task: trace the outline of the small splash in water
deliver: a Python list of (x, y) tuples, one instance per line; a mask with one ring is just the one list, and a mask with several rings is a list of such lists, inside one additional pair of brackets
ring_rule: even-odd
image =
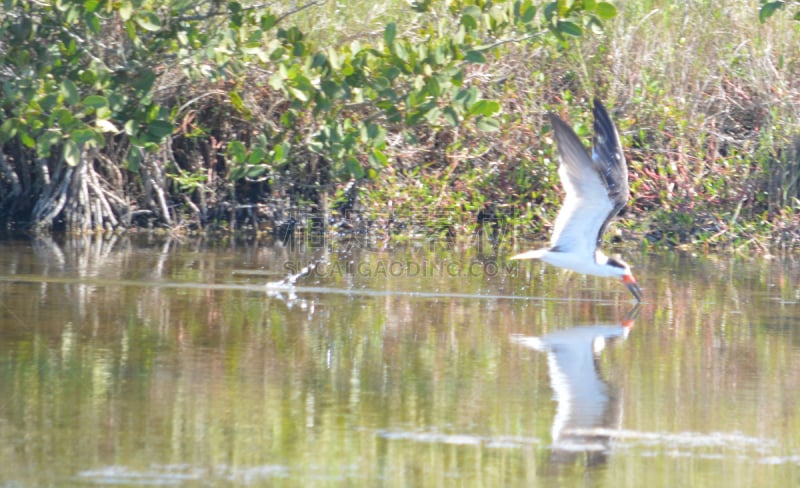
[(274, 282), (268, 282), (266, 285), (267, 289), (283, 289), (293, 287), (299, 279), (311, 273), (319, 264), (323, 264), (325, 262), (324, 258), (319, 260), (314, 260), (306, 266), (301, 269), (296, 273), (290, 274), (281, 280)]
[(327, 258), (321, 258), (316, 260), (312, 260), (309, 264), (302, 268), (296, 273), (290, 274), (278, 281), (269, 282), (265, 285), (268, 290), (285, 290), (293, 288), (299, 279), (313, 272), (318, 266), (327, 264)]
[(313, 302), (303, 299), (299, 299), (296, 294), (294, 289), (296, 284), (299, 279), (312, 273), (318, 265), (327, 263), (326, 259), (322, 259), (314, 260), (297, 272), (289, 275), (280, 280), (266, 283), (267, 295), (272, 298), (276, 298), (285, 302), (290, 308), (297, 304), (304, 310), (310, 310), (313, 314)]

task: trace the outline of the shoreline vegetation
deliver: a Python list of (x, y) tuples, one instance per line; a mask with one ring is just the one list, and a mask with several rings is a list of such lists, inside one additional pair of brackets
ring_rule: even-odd
[(604, 101), (620, 131), (630, 170), (632, 200), (612, 227), (609, 240), (653, 248), (757, 252), (796, 251), (800, 246), (800, 6), (797, 2), (672, 2), (651, 0), (563, 2), (452, 0), (391, 1), (387, 2), (312, 0), (284, 4), (206, 0), (61, 0), (57, 2), (7, 1), (0, 8), (0, 225), (7, 231), (83, 234), (148, 230), (177, 234), (246, 233), (275, 236), (328, 234), (375, 243), (433, 237), (456, 241), (482, 233), (495, 245), (513, 247), (529, 240), (546, 240), (561, 199), (555, 148), (545, 116), (550, 110), (567, 119), (589, 146), (592, 96)]

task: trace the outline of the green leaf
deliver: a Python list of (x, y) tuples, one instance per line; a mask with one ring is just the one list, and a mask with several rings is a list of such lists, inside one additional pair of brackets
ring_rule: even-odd
[(49, 130), (44, 132), (37, 138), (36, 145), (37, 156), (42, 157), (49, 157), (51, 154), (51, 148), (61, 143), (62, 135), (58, 130)]
[(92, 34), (98, 34), (100, 31), (100, 22), (97, 15), (91, 12), (84, 14), (83, 19)]
[(527, 1), (524, 6), (521, 12), (521, 16), (520, 18), (521, 22), (526, 24), (531, 22), (535, 16), (536, 10), (535, 6), (531, 5), (529, 1)]
[(154, 120), (147, 125), (147, 133), (152, 136), (158, 140), (162, 140), (171, 134), (173, 130), (173, 126), (170, 122), (163, 120)]
[(378, 169), (389, 166), (389, 161), (386, 155), (381, 151), (374, 148), (368, 157), (370, 163), (373, 168)]
[(155, 72), (149, 69), (145, 69), (138, 72), (136, 77), (133, 82), (133, 86), (138, 92), (140, 97), (146, 96), (150, 91), (157, 77), (156, 76)]
[(617, 16), (617, 8), (613, 4), (606, 2), (598, 2), (596, 12), (601, 19), (611, 19)]
[(144, 12), (140, 12), (136, 15), (135, 22), (143, 29), (152, 32), (157, 32), (161, 30), (161, 22), (158, 16), (151, 12), (145, 11)]
[(479, 117), (476, 122), (476, 126), (479, 130), (487, 132), (492, 132), (500, 130), (500, 123), (496, 119), (485, 117)]
[(267, 171), (267, 167), (263, 165), (257, 165), (253, 166), (250, 166), (247, 171), (247, 177), (251, 179), (257, 179), (264, 175)]
[(429, 11), (431, 7), (432, 0), (411, 0), (410, 4), (413, 10), (419, 13), (425, 13)]
[(266, 158), (266, 152), (262, 147), (257, 147), (252, 149), (250, 154), (247, 159), (247, 163), (255, 165), (256, 164), (261, 164)]
[(243, 101), (241, 97), (238, 93), (234, 92), (229, 92), (229, 98), (233, 106), (240, 112), (244, 112), (244, 106)]
[(472, 17), (477, 20), (481, 18), (482, 14), (481, 8), (476, 5), (469, 5), (462, 10), (462, 16), (468, 16)]
[(125, 134), (129, 136), (135, 136), (136, 134), (137, 124), (135, 120), (134, 119), (130, 119), (125, 122), (123, 126)]
[(297, 88), (293, 87), (287, 87), (287, 89), (292, 96), (302, 102), (307, 102), (309, 98), (307, 94), (303, 91)]
[(52, 93), (42, 98), (39, 102), (39, 105), (44, 113), (48, 113), (52, 112), (58, 102), (58, 96), (56, 93)]
[(387, 46), (391, 46), (394, 42), (397, 32), (396, 24), (393, 22), (389, 22), (386, 26), (384, 33), (384, 39), (387, 45)]
[(262, 30), (266, 31), (272, 28), (277, 22), (277, 17), (272, 14), (266, 14), (261, 17), (260, 22), (260, 26)]
[(455, 100), (461, 103), (465, 108), (470, 107), (479, 99), (480, 93), (476, 87), (472, 86), (471, 88), (465, 89), (460, 90), (458, 94), (456, 95)]
[(96, 119), (96, 126), (101, 132), (108, 133), (118, 133), (119, 129), (110, 121), (106, 119)]
[(238, 30), (241, 26), (243, 17), (241, 13), (242, 11), (242, 6), (239, 2), (232, 1), (228, 3), (228, 8), (230, 13), (229, 17), (232, 21), (232, 25)]
[(768, 2), (763, 5), (762, 6), (759, 12), (759, 19), (762, 24), (770, 17), (779, 9), (783, 7), (785, 2), (783, 1), (774, 1), (772, 2)]
[(426, 89), (431, 96), (438, 98), (442, 93), (442, 89), (438, 80), (435, 76), (428, 79), (426, 85)]
[(64, 144), (63, 151), (63, 156), (66, 163), (70, 166), (74, 167), (78, 165), (80, 161), (80, 148), (75, 142), (71, 140), (67, 140)]
[(323, 52), (319, 52), (314, 55), (312, 64), (311, 68), (319, 68), (328, 69), (330, 68), (330, 64), (328, 60), (328, 56)]
[(425, 107), (424, 117), (428, 122), (432, 124), (436, 123), (440, 116), (441, 112), (439, 108), (434, 105), (430, 106), (430, 105)]
[(110, 108), (106, 107), (100, 107), (97, 109), (95, 114), (97, 118), (102, 119), (107, 119), (111, 118), (112, 114), (112, 112)]
[(402, 43), (396, 43), (392, 45), (392, 46), (394, 50), (394, 53), (401, 61), (406, 62), (408, 61), (408, 54), (405, 48)]
[(133, 7), (132, 2), (126, 0), (122, 2), (119, 8), (119, 12), (121, 20), (126, 21), (130, 19), (133, 13)]
[(452, 126), (457, 126), (459, 121), (459, 116), (455, 110), (452, 106), (448, 106), (443, 109), (443, 115), (446, 121)]
[(499, 111), (500, 109), (500, 105), (498, 102), (491, 100), (480, 100), (475, 103), (469, 108), (469, 115), (477, 115), (490, 116)]
[(0, 125), (0, 144), (3, 144), (14, 137), (17, 133), (16, 119), (8, 118)]
[(132, 146), (129, 151), (126, 157), (126, 169), (132, 172), (138, 172), (139, 167), (142, 160), (142, 151), (140, 147)]
[(552, 21), (553, 17), (558, 13), (558, 1), (551, 1), (544, 6), (543, 12), (544, 16), (548, 23)]
[(350, 155), (345, 161), (345, 169), (349, 176), (359, 179), (363, 178), (364, 174), (364, 170), (358, 160)]
[(125, 31), (129, 39), (135, 42), (140, 42), (138, 37), (137, 32), (134, 21), (130, 20), (124, 22)]
[(51, 120), (55, 122), (63, 129), (68, 130), (72, 128), (76, 123), (76, 121), (73, 115), (69, 110), (61, 108), (54, 110), (50, 117)]
[(245, 177), (247, 169), (247, 166), (238, 166), (231, 169), (229, 176), (230, 180), (237, 181)]
[(271, 88), (276, 91), (280, 91), (283, 87), (284, 83), (284, 77), (277, 71), (271, 75), (269, 79), (268, 83)]
[(70, 135), (70, 140), (79, 146), (85, 146), (83, 145), (93, 146), (97, 142), (95, 130), (90, 128), (81, 128), (73, 131)]
[(82, 102), (84, 106), (93, 108), (98, 109), (96, 108), (104, 107), (108, 106), (108, 101), (105, 97), (98, 95), (91, 95), (84, 98), (83, 102)]
[(486, 58), (482, 52), (473, 49), (467, 52), (465, 56), (466, 60), (472, 63), (481, 64), (486, 62)]
[(467, 31), (471, 31), (477, 29), (478, 25), (477, 21), (474, 17), (470, 15), (464, 14), (461, 19), (461, 23)]
[(247, 152), (246, 148), (242, 142), (237, 140), (234, 140), (229, 143), (227, 148), (227, 152), (231, 158), (237, 163), (241, 164), (245, 162), (247, 158)]
[(272, 153), (272, 162), (277, 163), (283, 162), (285, 155), (284, 151), (285, 149), (283, 144), (278, 144), (273, 148)]
[(86, 12), (91, 13), (95, 12), (99, 6), (100, 2), (99, 0), (86, 0), (84, 3), (84, 8)]
[(35, 147), (35, 141), (28, 132), (24, 130), (20, 130), (19, 132), (19, 136), (22, 143), (25, 146), (32, 149)]
[(367, 126), (367, 136), (371, 145), (376, 148), (381, 148), (385, 147), (386, 129), (378, 125), (370, 122)]
[(69, 79), (65, 79), (61, 85), (61, 92), (68, 104), (73, 105), (77, 103), (79, 95), (77, 87), (74, 82)]
[(572, 22), (568, 21), (558, 21), (557, 26), (557, 30), (561, 33), (573, 36), (578, 37), (582, 36), (583, 32), (582, 28), (578, 25)]
[(346, 94), (344, 88), (332, 80), (327, 79), (322, 82), (321, 87), (323, 92), (328, 98), (335, 99), (342, 97)]

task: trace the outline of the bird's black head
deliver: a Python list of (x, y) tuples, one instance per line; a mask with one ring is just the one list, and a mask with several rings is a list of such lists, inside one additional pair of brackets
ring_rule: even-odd
[(628, 266), (627, 264), (622, 261), (618, 259), (613, 257), (609, 257), (607, 261), (607, 265), (618, 268), (622, 270), (624, 270), (629, 267)]

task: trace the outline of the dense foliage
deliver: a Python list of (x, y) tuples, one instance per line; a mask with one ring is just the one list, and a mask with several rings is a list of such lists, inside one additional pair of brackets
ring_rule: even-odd
[[(607, 2), (585, 2), (567, 7), (563, 2), (550, 2), (538, 7), (530, 0), (496, 3), (474, 0), (451, 1), (445, 6), (416, 2), (408, 13), (415, 17), (408, 32), (390, 20), (381, 35), (323, 45), (291, 23), (293, 17), (317, 3), (278, 12), (267, 6), (235, 2), (172, 0), (63, 0), (46, 3), (8, 0), (3, 7), (0, 41), (3, 65), (0, 137), (3, 196), (0, 213), (7, 222), (27, 224), (41, 231), (56, 226), (85, 231), (144, 222), (175, 225), (189, 217), (204, 224), (242, 203), (265, 202), (276, 188), (292, 187), (284, 193), (292, 200), (320, 206), (320, 193), (330, 191), (332, 182), (376, 177), (397, 155), (387, 154), (387, 133), (412, 143), (418, 130), (429, 131), (442, 126), (498, 131), (499, 102), (485, 99), (477, 84), (469, 79), (470, 66), (485, 63), (505, 43), (537, 40), (546, 34), (564, 39), (615, 15), (615, 8)], [(291, 180), (279, 186), (281, 177)]]
[(489, 224), (493, 234), (546, 236), (560, 197), (556, 169), (544, 113), (554, 110), (570, 120), (580, 135), (588, 136), (588, 102), (594, 94), (605, 100), (621, 130), (631, 169), (633, 200), (619, 230), (655, 243), (760, 246), (770, 240), (792, 247), (800, 241), (800, 221), (795, 211), (800, 193), (800, 99), (794, 2), (736, 2), (723, 9), (710, 4), (640, 0), (619, 5), (595, 1), (474, 0), (383, 2), (309, 0), (303, 4), (168, 0), (62, 0), (47, 2), (5, 0), (0, 8), (0, 220), (7, 227), (80, 232), (150, 226), (174, 229), (248, 226), (291, 230), (297, 213), (318, 215), (304, 223), (326, 225), (325, 215), (357, 211), (359, 219), (339, 228), (401, 234), (440, 232), (449, 237), (469, 234)]

